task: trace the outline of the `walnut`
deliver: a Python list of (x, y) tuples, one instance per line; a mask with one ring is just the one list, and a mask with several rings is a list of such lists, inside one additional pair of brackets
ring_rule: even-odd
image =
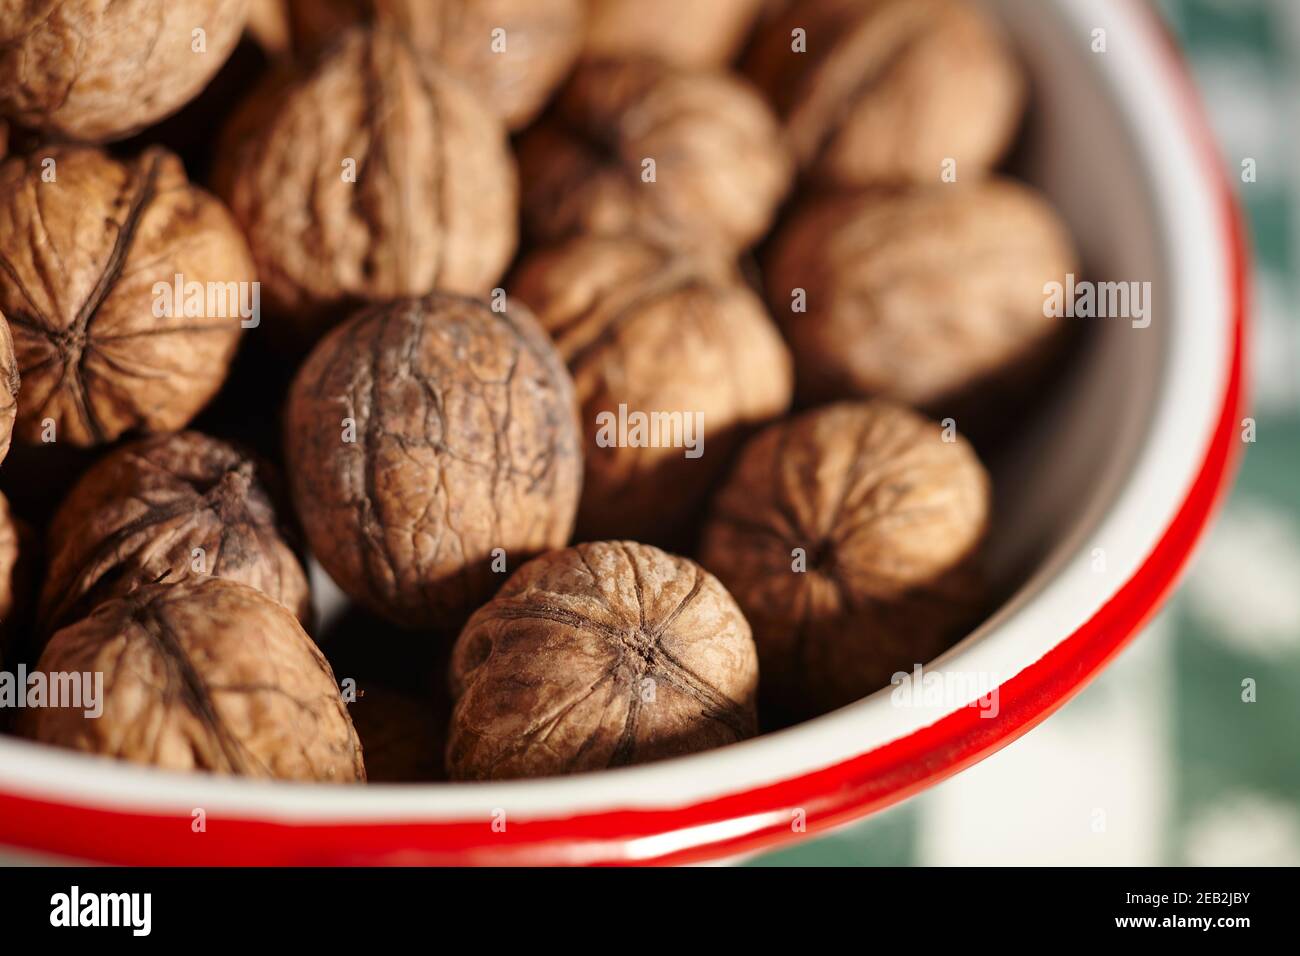
[(248, 455), (225, 443), (195, 432), (150, 438), (115, 449), (86, 472), (55, 514), (47, 534), (48, 571), (41, 596), (38, 629), (46, 634), (83, 617), (108, 598), (121, 596), (143, 584), (190, 571), (234, 580), (258, 588), (306, 622), (310, 614), (310, 593), (306, 573), (286, 538), (257, 465)]
[(747, 445), (718, 497), (704, 533), (700, 559), (733, 594), (753, 627), (761, 664), (763, 703), (787, 717), (811, 716), (848, 703), (889, 683), (892, 675), (929, 661), (950, 644), (981, 606), (978, 551), (987, 526), (990, 503), (988, 477), (970, 446), (956, 434), (947, 442), (941, 427), (902, 407), (881, 401), (829, 405), (769, 427)]
[(717, 72), (676, 68), (649, 60), (591, 62), (581, 67), (559, 96), (555, 110), (525, 135), (520, 145), (524, 220), (537, 239), (553, 240), (581, 232), (616, 234), (635, 231), (667, 244), (709, 245), (732, 251), (748, 247), (766, 232), (789, 184), (793, 170), (773, 117), (759, 96), (739, 79)]
[[(554, 338), (574, 377), (585, 435), (586, 462), (577, 536), (588, 539), (622, 537), (659, 542), (684, 527), (693, 527), (695, 514), (746, 428), (776, 417), (788, 409), (793, 385), (790, 356), (760, 300), (743, 283), (732, 265), (701, 254), (683, 255), (634, 238), (579, 237), (532, 255), (521, 264), (511, 292), (530, 306)], [(609, 442), (620, 435), (610, 425), (620, 420), (636, 423), (620, 409), (637, 416), (663, 415), (674, 424), (634, 442)]]
[(421, 57), (438, 62), (462, 78), (476, 92), (482, 104), (497, 111), (512, 129), (522, 128), (532, 120), (571, 67), (581, 45), (583, 12), (581, 0), (290, 0), (290, 12), (297, 44), (306, 49), (320, 46), (351, 25), (368, 22), (392, 28), (409, 38)]
[(518, 569), (493, 600), (473, 615), (455, 645), (450, 673), (454, 705), (446, 762), (452, 779), (496, 779), (541, 776), (634, 764), (710, 749), (751, 737), (756, 731), (757, 660), (750, 629), (735, 602), (714, 577), (693, 562), (642, 544), (600, 541), (550, 553)]
[(422, 59), (395, 33), (353, 30), (319, 60), (294, 77), (273, 76), (230, 121), (216, 175), (219, 189), (245, 230), (259, 270), (267, 306), (312, 336), (355, 304), (423, 294), (435, 289), (470, 294), (487, 293), (502, 274), (516, 248), (517, 182), (503, 126), (469, 91)]
[[(864, 194), (823, 199), (798, 212), (775, 239), (767, 270), (768, 297), (794, 351), (799, 395), (807, 400), (877, 395), (931, 408), (972, 393), (985, 380), (1007, 372), (1061, 330), (1061, 321), (1044, 314), (1044, 285), (1077, 270), (1069, 234), (1054, 211), (1032, 190), (1004, 179), (968, 185), (939, 185), (893, 195)], [(803, 310), (797, 311), (799, 289), (807, 295)]]
[(334, 782), (364, 781), (365, 774), (360, 746), (330, 666), (290, 612), (256, 589), (222, 578), (195, 575), (175, 583), (151, 584), (101, 605), (91, 616), (54, 634), (36, 666), (44, 673), (103, 674), (102, 716), (87, 718), (84, 706), (31, 708), (20, 711), (17, 732), (36, 741), (169, 769), (198, 770), (255, 777)]
[(287, 0), (249, 0), (247, 23), (247, 31), (266, 54), (272, 57), (282, 57), (288, 55), (291, 49), (291, 36), (290, 13)]
[(0, 11), (0, 114), (56, 137), (96, 141), (116, 140), (152, 123), (181, 107), (204, 87), (232, 51), (243, 29), (247, 0), (28, 0), (5, 4)]
[(822, 186), (938, 181), (948, 159), (955, 160), (958, 177), (975, 177), (995, 164), (1007, 148), (1019, 122), (1025, 98), (1025, 82), (1000, 33), (974, 4), (959, 0), (802, 0), (762, 28), (746, 60), (746, 72), (772, 100), (800, 166)]
[(455, 627), (498, 586), (501, 559), (509, 566), (568, 541), (580, 491), (581, 457), (572, 385), (564, 365), (534, 319), (518, 304), (502, 313), (477, 300), (437, 293), (425, 297), (371, 307), (331, 333), (313, 350), (292, 384), (287, 410), (286, 455), (294, 500), (313, 553), (343, 590), (381, 616), (407, 627)]
[(13, 647), (20, 639), (19, 633), (26, 608), (31, 575), (28, 554), (32, 544), (30, 530), (13, 515), (7, 498), (0, 493), (0, 666), (4, 663)]
[(364, 750), (368, 783), (444, 781), (443, 762), (446, 734), (446, 719), (431, 702), (373, 681), (360, 681), (357, 699), (349, 705), (349, 712)]
[(761, 11), (764, 0), (661, 0), (653, 4), (640, 0), (585, 0), (589, 12), (585, 51), (593, 57), (619, 57), (649, 55), (684, 66), (721, 66), (733, 59)]
[(178, 159), (164, 150), (148, 149), (135, 161), (120, 162), (90, 147), (58, 147), (0, 163), (0, 309), (11, 326), (22, 381), (15, 432), (23, 442), (64, 441), (83, 446), (111, 441), (130, 429), (152, 432), (183, 428), (220, 388), (246, 320), (240, 308), (253, 302), (255, 272), (245, 241), (226, 210), (213, 197), (189, 184)]
[(2, 311), (0, 311), (0, 462), (8, 454), (17, 413), (17, 399), (20, 388), (20, 377), (12, 333)]

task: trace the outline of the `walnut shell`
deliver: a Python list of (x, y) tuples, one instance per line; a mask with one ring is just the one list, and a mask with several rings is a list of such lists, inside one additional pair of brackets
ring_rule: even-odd
[[(223, 205), (188, 182), (177, 157), (151, 147), (133, 162), (120, 162), (90, 147), (58, 147), (0, 163), (0, 309), (10, 324), (22, 379), (15, 432), (23, 442), (64, 441), (83, 446), (109, 442), (131, 429), (149, 432), (173, 431), (185, 426), (221, 387), (242, 332), (239, 298), (250, 303), (256, 277), (246, 242)], [(206, 289), (203, 313), (210, 299), (221, 314), (185, 315), (185, 290), (193, 282)], [(182, 277), (182, 301), (171, 302), (177, 275)], [(226, 307), (211, 293), (221, 291)]]
[[(930, 408), (968, 393), (983, 381), (1009, 370), (1062, 328), (1060, 320), (1044, 314), (1044, 285), (1076, 270), (1076, 258), (1069, 235), (1056, 213), (1033, 190), (1007, 180), (990, 180), (975, 184), (934, 186), (892, 195), (867, 194), (820, 199), (794, 215), (774, 241), (767, 271), (768, 300), (794, 351), (799, 395), (808, 400), (879, 395)], [(793, 290), (806, 291), (806, 311), (794, 312)]]
[[(536, 252), (521, 263), (511, 293), (526, 302), (553, 337), (575, 380), (585, 444), (585, 469), (577, 536), (588, 539), (623, 537), (660, 542), (694, 522), (695, 514), (747, 428), (779, 416), (789, 407), (793, 385), (790, 355), (760, 300), (744, 285), (733, 266), (702, 255), (682, 255), (637, 239), (588, 236)], [(683, 427), (702, 416), (701, 454), (691, 458), (681, 445), (642, 447), (608, 443), (610, 420), (618, 420), (620, 405), (635, 413), (677, 415)], [(683, 428), (680, 439), (693, 437)]]
[(368, 309), (328, 335), (309, 356), (291, 387), (286, 420), (286, 455), (294, 500), (313, 553), (343, 590), (381, 616), (406, 627), (458, 626), (500, 583), (492, 567), (494, 549), (502, 549), (509, 566), (568, 541), (580, 491), (581, 456), (572, 385), (564, 365), (534, 319), (520, 305), (502, 313), (477, 300), (437, 293)]
[(287, 0), (249, 0), (247, 23), (247, 31), (269, 57), (282, 57), (288, 55), (292, 48), (290, 14)]
[[(1026, 86), (1019, 68), (998, 30), (973, 3), (955, 0), (799, 0), (761, 29), (746, 60), (745, 71), (772, 100), (800, 166), (822, 185), (858, 186), (879, 183), (937, 183), (948, 159), (956, 160), (958, 178), (977, 177), (1000, 159), (1012, 140), (1023, 110)], [(807, 52), (795, 50), (794, 30), (805, 30)]]
[(615, 58), (646, 55), (684, 66), (703, 67), (721, 67), (734, 58), (760, 13), (765, 0), (658, 0), (653, 4), (642, 0), (586, 0), (588, 23), (585, 50), (589, 56)]
[(20, 377), (15, 347), (11, 330), (0, 310), (0, 461), (4, 460), (9, 451), (15, 422), (17, 415), (17, 400), (20, 389)]
[(435, 289), (470, 294), (485, 294), (503, 274), (517, 242), (517, 181), (503, 126), (466, 88), (419, 57), (404, 39), (387, 31), (352, 30), (316, 62), (294, 76), (273, 76), (230, 121), (215, 179), (247, 235), (258, 266), (268, 307), (314, 339), (329, 321), (356, 304), (424, 294)]
[(45, 634), (82, 618), (109, 598), (123, 596), (141, 585), (188, 572), (218, 576), (258, 588), (307, 623), (310, 615), (310, 592), (306, 572), (285, 537), (255, 460), (224, 442), (193, 432), (151, 438), (114, 449), (85, 473), (57, 511), (47, 533), (48, 570), (41, 597), (38, 630)]
[(0, 11), (0, 112), (21, 124), (60, 138), (101, 141), (121, 138), (172, 113), (194, 97), (216, 73), (237, 44), (245, 21), (246, 0), (26, 0), (7, 4)]
[(91, 616), (54, 634), (36, 666), (40, 672), (103, 673), (102, 716), (87, 719), (84, 707), (28, 708), (19, 713), (17, 732), (36, 741), (163, 768), (280, 779), (352, 782), (366, 779), (360, 746), (328, 662), (288, 611), (258, 590), (226, 579), (207, 576), (144, 586), (127, 596), (103, 603)]
[(790, 717), (810, 716), (847, 704), (888, 684), (892, 675), (929, 661), (948, 646), (979, 610), (978, 550), (989, 522), (989, 479), (971, 447), (960, 437), (945, 442), (941, 428), (902, 406), (874, 401), (829, 405), (769, 427), (747, 445), (717, 499), (704, 533), (700, 559), (734, 595), (754, 630), (761, 664), (763, 703)]
[(28, 604), (28, 586), (31, 578), (27, 553), (30, 543), (30, 529), (18, 521), (12, 513), (8, 499), (0, 493), (0, 666), (4, 662), (13, 645), (18, 642), (20, 635), (16, 632), (15, 619), (21, 617)]
[(448, 771), (453, 779), (499, 779), (553, 775), (640, 763), (710, 749), (751, 737), (756, 731), (757, 659), (750, 629), (735, 602), (714, 577), (692, 561), (632, 542), (597, 542), (552, 552), (518, 569), (493, 600), (472, 616), (454, 647), (450, 676), (455, 703), (447, 752)]
[[(714, 246), (730, 252), (748, 247), (766, 232), (791, 181), (792, 167), (771, 113), (758, 95), (739, 79), (719, 72), (678, 68), (648, 60), (594, 62), (581, 66), (559, 96), (555, 110), (527, 133), (520, 144), (524, 221), (533, 235), (545, 241), (580, 233), (621, 234), (635, 231), (663, 243)], [(654, 159), (652, 182), (645, 162)]]
[(481, 104), (497, 111), (512, 130), (524, 127), (534, 118), (571, 67), (582, 43), (582, 0), (290, 0), (290, 11), (296, 43), (303, 49), (312, 49), (329, 41), (347, 27), (361, 23), (374, 23), (394, 29), (409, 39), (421, 56), (439, 63), (464, 80), (478, 96)]

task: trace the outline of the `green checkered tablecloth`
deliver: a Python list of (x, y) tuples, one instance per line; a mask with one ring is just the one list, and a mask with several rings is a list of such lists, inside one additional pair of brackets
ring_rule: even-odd
[[(1246, 455), (1238, 483), (1180, 591), (1154, 625), (1098, 680), (1050, 720), (1002, 752), (920, 796), (849, 829), (756, 859), (752, 865), (1005, 864), (1300, 864), (1300, 309), (1300, 101), (1300, 0), (1166, 0), (1160, 4), (1188, 52), (1230, 168), (1238, 170), (1246, 157), (1256, 160), (1257, 181), (1240, 186), (1256, 252), (1253, 398), (1259, 436)], [(1255, 680), (1256, 702), (1242, 701), (1242, 681)]]

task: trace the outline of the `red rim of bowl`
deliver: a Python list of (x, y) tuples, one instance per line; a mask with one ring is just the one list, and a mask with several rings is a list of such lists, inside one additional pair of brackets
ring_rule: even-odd
[(966, 768), (1025, 734), (1073, 697), (1134, 637), (1170, 593), (1227, 489), (1241, 451), (1235, 426), (1244, 411), (1248, 257), (1240, 212), (1220, 162), (1197, 95), (1175, 43), (1154, 11), (1146, 10), (1163, 40), (1162, 59), (1176, 80), (1184, 118), (1206, 169), (1213, 169), (1226, 226), (1221, 239), (1231, 291), (1231, 365), (1217, 423), (1200, 470), (1170, 524), (1138, 570), (1087, 622), (1029, 667), (999, 686), (1001, 716), (987, 721), (976, 708), (961, 708), (927, 727), (833, 766), (763, 787), (672, 809), (628, 809), (512, 823), (486, 841), (484, 821), (287, 824), (245, 819), (208, 819), (209, 840), (178, 839), (191, 832), (191, 817), (74, 806), (13, 794), (0, 794), (0, 844), (113, 863), (234, 865), (403, 864), (689, 863), (754, 852), (804, 836), (791, 831), (792, 810), (803, 810), (807, 834), (814, 834), (891, 805)]

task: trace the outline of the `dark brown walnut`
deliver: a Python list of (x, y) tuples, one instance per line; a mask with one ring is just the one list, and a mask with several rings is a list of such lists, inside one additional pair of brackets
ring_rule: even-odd
[[(530, 255), (520, 266), (510, 292), (532, 309), (555, 341), (574, 378), (584, 436), (585, 470), (577, 536), (587, 539), (624, 537), (663, 544), (694, 522), (699, 507), (747, 428), (781, 415), (790, 405), (793, 383), (790, 355), (761, 303), (730, 264), (702, 254), (680, 254), (635, 238), (579, 237)], [(620, 435), (620, 418), (634, 428), (639, 420), (651, 426), (645, 435)]]
[(30, 530), (13, 515), (7, 498), (0, 493), (0, 666), (2, 666), (20, 637), (19, 631), (26, 610), (30, 607), (28, 592), (31, 577), (28, 553), (32, 544)]
[[(148, 149), (136, 160), (122, 163), (90, 147), (54, 147), (0, 163), (0, 309), (11, 326), (22, 384), (14, 433), (25, 442), (59, 441), (82, 446), (110, 442), (127, 431), (160, 432), (181, 429), (205, 406), (223, 383), (242, 331), (241, 305), (251, 305), (256, 276), (247, 245), (228, 212), (215, 198), (188, 183), (179, 159), (164, 150)], [(181, 296), (174, 294), (180, 276)]]
[(170, 114), (194, 97), (220, 68), (235, 46), (243, 29), (248, 0), (21, 0), (0, 6), (0, 114), (52, 136), (97, 142), (121, 138)]
[(533, 317), (520, 304), (499, 312), (477, 300), (439, 293), (370, 308), (329, 334), (306, 359), (291, 388), (286, 417), (286, 455), (294, 500), (312, 551), (343, 590), (381, 616), (408, 628), (456, 627), (501, 584), (500, 570), (568, 541), (580, 491), (581, 451), (572, 384), (561, 360)]
[(11, 330), (0, 310), (0, 462), (6, 457), (10, 446), (17, 413), (17, 401), (20, 388), (20, 378), (15, 348)]
[(978, 551), (989, 520), (989, 479), (972, 449), (959, 435), (947, 442), (941, 427), (898, 405), (876, 401), (829, 405), (769, 427), (747, 445), (717, 499), (702, 541), (701, 560), (734, 595), (754, 630), (761, 664), (763, 703), (787, 719), (810, 716), (847, 704), (888, 684), (893, 674), (930, 661), (957, 637), (981, 607)]
[(652, 4), (639, 0), (585, 0), (588, 11), (586, 53), (591, 56), (612, 58), (647, 55), (685, 66), (722, 66), (734, 58), (762, 9), (765, 0), (660, 0)]
[(561, 93), (552, 112), (526, 134), (519, 145), (525, 226), (539, 239), (552, 240), (579, 233), (623, 234), (634, 231), (664, 243), (713, 246), (732, 251), (746, 248), (766, 232), (791, 180), (792, 167), (770, 110), (748, 85), (722, 72), (678, 68), (648, 59), (592, 62), (581, 67)]
[(992, 377), (1008, 373), (1062, 329), (1060, 320), (1045, 314), (1045, 285), (1077, 270), (1071, 239), (1056, 213), (1033, 190), (1010, 181), (996, 179), (974, 184), (934, 186), (893, 195), (864, 194), (819, 200), (795, 214), (774, 241), (766, 276), (770, 304), (794, 351), (799, 395), (809, 400), (878, 395), (933, 409), (949, 400), (963, 398)]
[(691, 561), (633, 542), (597, 542), (552, 552), (520, 568), (493, 600), (472, 616), (454, 647), (450, 674), (454, 705), (446, 761), (452, 779), (501, 779), (555, 775), (635, 764), (711, 749), (748, 738), (755, 733), (758, 663), (750, 629), (735, 602), (716, 578)]
[(405, 39), (391, 32), (354, 30), (296, 76), (273, 76), (230, 121), (216, 172), (217, 186), (246, 232), (261, 277), (265, 305), (309, 338), (318, 337), (327, 323), (355, 304), (423, 294), (434, 289), (480, 295), (493, 288), (514, 253), (517, 237), (517, 180), (503, 125), (470, 91), (415, 52)]
[[(965, 0), (799, 0), (761, 29), (746, 60), (745, 71), (770, 98), (783, 122), (790, 146), (811, 180), (823, 185), (856, 186), (880, 183), (938, 183), (948, 160), (955, 160), (957, 178), (976, 178), (999, 160), (1011, 142), (1023, 110), (1026, 88), (1019, 68), (1000, 34), (976, 5)], [(794, 48), (805, 37), (804, 53)]]
[(189, 572), (227, 578), (258, 588), (307, 623), (311, 611), (308, 578), (278, 519), (271, 494), (253, 458), (232, 446), (194, 431), (150, 438), (115, 449), (89, 469), (65, 499), (47, 530), (48, 569), (40, 602), (38, 630), (47, 634), (85, 616), (109, 598), (123, 596), (143, 584)]
[(360, 681), (357, 699), (349, 705), (349, 712), (364, 750), (368, 783), (423, 782), (445, 780), (443, 761), (446, 737), (446, 715), (438, 711), (432, 702), (371, 681)]
[(173, 583), (152, 584), (101, 605), (91, 616), (54, 634), (36, 666), (44, 673), (103, 673), (101, 716), (86, 718), (84, 706), (26, 708), (19, 717), (17, 731), (35, 741), (173, 770), (195, 770), (262, 778), (339, 783), (365, 781), (361, 748), (329, 664), (290, 613), (260, 591), (226, 579), (198, 575)]
[(513, 130), (530, 123), (568, 71), (581, 47), (583, 18), (582, 0), (289, 0), (294, 35), (301, 50), (325, 45), (349, 26), (367, 22), (389, 27), (408, 37), (421, 56), (437, 62), (458, 75), (474, 90), (483, 106), (497, 112)]

